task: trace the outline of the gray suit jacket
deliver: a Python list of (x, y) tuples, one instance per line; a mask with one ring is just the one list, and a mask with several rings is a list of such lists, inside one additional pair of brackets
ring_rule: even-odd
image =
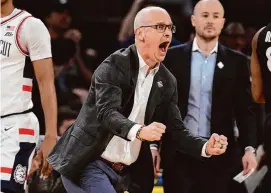
[[(127, 135), (132, 126), (136, 124), (127, 118), (132, 110), (135, 89), (137, 80), (139, 65), (138, 57), (135, 45), (133, 45), (128, 48), (119, 50), (108, 57), (97, 69), (94, 73), (88, 97), (80, 112), (76, 121), (62, 136), (50, 155), (48, 159), (53, 168), (63, 175), (71, 179), (75, 179), (79, 177), (81, 172), (91, 160), (98, 159), (114, 135), (116, 135), (128, 141)], [(182, 120), (177, 104), (177, 87), (175, 78), (162, 63), (158, 71), (155, 76), (148, 101), (145, 116), (145, 126), (155, 121), (163, 123), (167, 126), (165, 135), (170, 136), (175, 143), (172, 148), (176, 148), (200, 159), (202, 148), (206, 140), (192, 136), (184, 126)], [(140, 192), (151, 192), (153, 184), (153, 174), (152, 159), (149, 146), (149, 142), (143, 142), (138, 159), (135, 163), (131, 165), (132, 180), (140, 187)]]

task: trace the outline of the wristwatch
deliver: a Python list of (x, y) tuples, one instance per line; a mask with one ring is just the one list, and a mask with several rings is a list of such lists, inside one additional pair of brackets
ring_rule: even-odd
[(253, 153), (256, 153), (255, 147), (254, 149), (252, 146), (249, 146), (245, 148), (245, 152), (248, 152), (249, 151)]
[(136, 134), (136, 138), (140, 140), (141, 141), (146, 141), (140, 137), (140, 133), (142, 129), (144, 126), (141, 126), (137, 132)]

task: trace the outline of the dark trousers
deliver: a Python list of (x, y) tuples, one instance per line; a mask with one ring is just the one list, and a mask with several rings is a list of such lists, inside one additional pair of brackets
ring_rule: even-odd
[(230, 173), (220, 171), (209, 167), (204, 161), (200, 161), (186, 155), (182, 154), (183, 156), (179, 157), (170, 163), (164, 163), (163, 177), (164, 193), (227, 193), (231, 177)]
[(61, 175), (62, 182), (65, 188), (68, 193), (86, 193), (83, 189), (73, 182), (67, 178), (65, 176)]
[(63, 180), (63, 183), (68, 193), (122, 193), (126, 190), (128, 190), (129, 182), (130, 184), (129, 176), (128, 174), (124, 175), (120, 175), (115, 172), (115, 171), (102, 161), (101, 160), (97, 160), (88, 164), (88, 165), (81, 175), (80, 177), (79, 186), (68, 180)]

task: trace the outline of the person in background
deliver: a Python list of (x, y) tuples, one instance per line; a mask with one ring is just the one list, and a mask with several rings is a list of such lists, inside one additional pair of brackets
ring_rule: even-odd
[[(238, 52), (232, 50), (222, 45), (218, 42), (219, 36), (224, 25), (224, 9), (220, 2), (216, 0), (201, 0), (195, 6), (191, 21), (195, 29), (195, 38), (191, 42), (178, 46), (170, 48), (164, 62), (167, 67), (177, 79), (178, 100), (178, 106), (184, 119), (184, 125), (196, 136), (204, 138), (209, 138), (212, 133), (220, 133), (228, 138), (228, 148), (226, 153), (221, 156), (213, 156), (202, 160), (198, 160), (183, 152), (170, 151), (173, 145), (170, 136), (164, 135), (162, 139), (161, 154), (164, 181), (165, 193), (224, 193), (228, 192), (230, 182), (237, 168), (242, 164), (244, 174), (257, 167), (257, 163), (255, 155), (256, 139), (256, 132), (255, 115), (252, 109), (253, 102), (250, 90), (250, 77), (248, 67), (248, 58), (244, 55)], [(234, 121), (236, 120), (239, 131), (239, 144), (236, 143), (234, 132)], [(208, 182), (212, 182), (211, 186)]]

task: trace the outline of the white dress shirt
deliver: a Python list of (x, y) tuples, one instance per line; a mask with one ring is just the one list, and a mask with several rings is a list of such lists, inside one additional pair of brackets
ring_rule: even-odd
[(149, 67), (142, 58), (138, 52), (139, 62), (139, 70), (138, 77), (136, 85), (133, 107), (128, 119), (132, 121), (138, 123), (132, 127), (128, 134), (127, 138), (132, 141), (127, 141), (115, 135), (111, 140), (107, 146), (101, 157), (109, 161), (114, 162), (119, 162), (124, 164), (129, 165), (136, 161), (138, 157), (142, 142), (136, 138), (136, 133), (141, 127), (144, 123), (146, 109), (149, 96), (153, 83), (153, 79), (155, 75), (159, 69), (159, 65), (151, 70), (148, 74)]

